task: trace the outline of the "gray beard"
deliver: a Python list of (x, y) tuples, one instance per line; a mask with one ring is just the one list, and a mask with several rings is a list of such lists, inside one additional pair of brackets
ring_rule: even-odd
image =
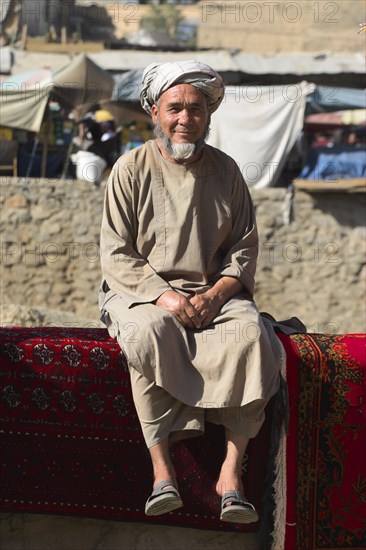
[(154, 134), (157, 139), (159, 139), (162, 145), (168, 154), (170, 158), (171, 158), (177, 161), (182, 160), (186, 160), (192, 157), (198, 153), (203, 149), (205, 142), (209, 135), (210, 131), (209, 125), (208, 124), (204, 135), (195, 143), (175, 143), (162, 131), (161, 126), (159, 121), (157, 121), (154, 128)]

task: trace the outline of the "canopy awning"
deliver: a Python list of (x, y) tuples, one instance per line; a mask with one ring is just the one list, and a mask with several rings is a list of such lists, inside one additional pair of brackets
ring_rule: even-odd
[(13, 128), (18, 128), (38, 132), (41, 126), (46, 106), (51, 95), (57, 99), (64, 107), (71, 108), (86, 104), (96, 104), (101, 101), (110, 99), (114, 86), (114, 79), (108, 72), (103, 70), (84, 54), (80, 54), (62, 69), (53, 74), (49, 69), (40, 69), (13, 76), (0, 85), (1, 125)]

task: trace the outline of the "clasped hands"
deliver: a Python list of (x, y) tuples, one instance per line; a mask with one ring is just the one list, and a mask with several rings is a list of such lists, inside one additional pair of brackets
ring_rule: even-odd
[(222, 303), (218, 296), (212, 288), (205, 291), (200, 291), (189, 297), (186, 297), (173, 290), (164, 292), (158, 299), (155, 304), (160, 307), (173, 314), (180, 323), (184, 326), (193, 329), (198, 329), (207, 327), (216, 316), (222, 305)]

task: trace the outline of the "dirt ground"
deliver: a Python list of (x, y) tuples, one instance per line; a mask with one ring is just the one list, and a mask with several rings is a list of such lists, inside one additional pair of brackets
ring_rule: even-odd
[(150, 525), (142, 523), (130, 523), (71, 517), (29, 514), (10, 514), (2, 513), (0, 517), (1, 521), (0, 542), (2, 550), (189, 550), (260, 550), (257, 534), (245, 534), (174, 527), (159, 525)]

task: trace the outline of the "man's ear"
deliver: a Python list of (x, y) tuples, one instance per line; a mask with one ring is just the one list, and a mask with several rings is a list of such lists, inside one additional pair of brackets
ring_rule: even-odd
[(158, 108), (156, 104), (153, 104), (151, 108), (151, 114), (153, 123), (155, 124), (158, 116)]

